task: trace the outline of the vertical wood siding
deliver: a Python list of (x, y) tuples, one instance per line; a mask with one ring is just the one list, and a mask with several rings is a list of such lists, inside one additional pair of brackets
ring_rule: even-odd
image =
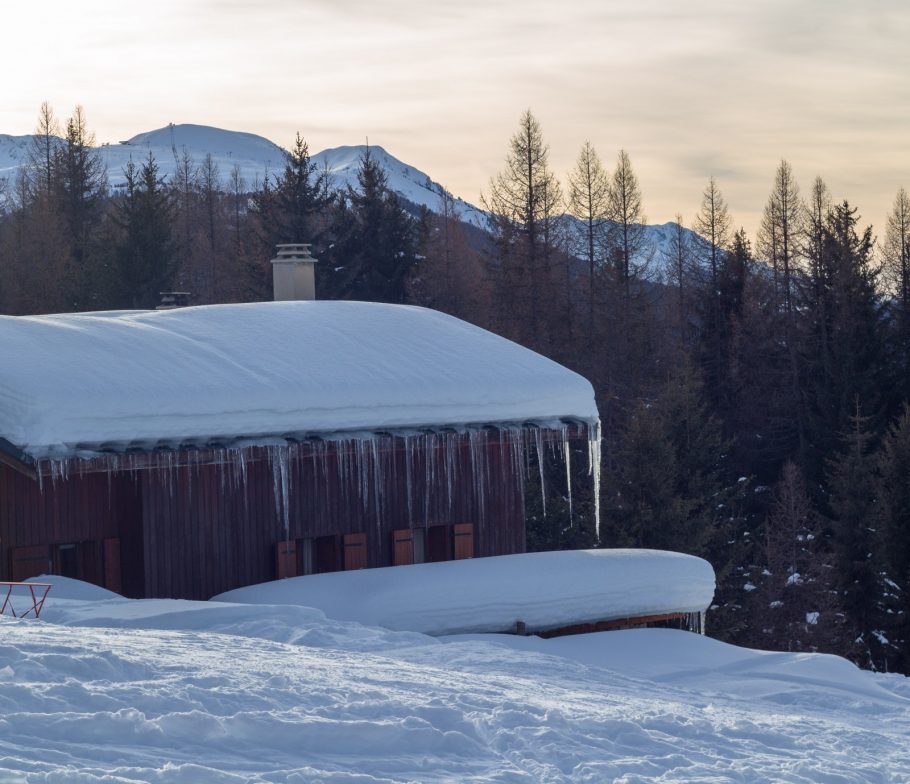
[[(45, 477), (43, 493), (36, 482), (0, 464), (0, 575), (10, 580), (11, 549), (35, 546), (94, 542), (105, 560), (89, 565), (102, 581), (119, 582), (125, 595), (203, 599), (232, 588), (275, 579), (277, 543), (336, 536), (339, 559), (345, 534), (364, 534), (365, 542), (361, 557), (369, 567), (395, 563), (395, 531), (445, 525), (450, 546), (455, 523), (465, 535), (459, 555), (489, 556), (525, 551), (524, 502), (521, 477), (508, 439), (515, 436), (492, 429), (476, 436), (473, 458), (468, 434), (445, 434), (455, 446), (451, 493), (447, 481), (442, 437), (427, 438), (420, 448), (407, 450), (404, 439), (391, 435), (381, 436), (378, 449), (357, 450), (348, 442), (298, 445), (289, 466), (288, 529), (284, 525), (266, 449), (257, 449), (247, 463), (247, 483), (235, 482), (232, 466), (196, 460), (168, 471), (153, 468), (113, 474), (91, 473), (53, 482)], [(113, 564), (114, 540), (119, 540), (120, 570)], [(411, 463), (410, 504), (407, 465)], [(467, 541), (468, 525), (472, 526), (470, 548)], [(381, 470), (373, 471), (378, 454)], [(363, 474), (355, 470), (359, 459)]]

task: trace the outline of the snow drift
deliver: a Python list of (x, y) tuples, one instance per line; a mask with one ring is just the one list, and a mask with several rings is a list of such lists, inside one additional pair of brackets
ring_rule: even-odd
[(317, 301), (216, 305), (169, 310), (16, 317), (0, 316), (0, 435), (35, 457), (67, 456), (79, 449), (170, 446), (185, 442), (344, 431), (376, 430), (574, 419), (592, 423), (598, 419), (593, 390), (587, 380), (539, 354), (451, 316), (422, 308), (361, 302)]
[(644, 550), (588, 550), (523, 554), (305, 576), (236, 589), (214, 597), (215, 601), (273, 605), (290, 604), (319, 608), (329, 618), (433, 635), (513, 631), (520, 620), (530, 633), (576, 624), (668, 613), (704, 613), (712, 600), (716, 582), (712, 566), (700, 558), (671, 552)]

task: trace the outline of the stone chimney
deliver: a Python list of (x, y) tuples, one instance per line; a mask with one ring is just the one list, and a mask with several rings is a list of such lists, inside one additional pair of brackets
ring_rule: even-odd
[(277, 248), (277, 256), (271, 260), (273, 272), (273, 296), (275, 301), (302, 300), (315, 300), (315, 282), (314, 267), (316, 260), (310, 253), (311, 244), (279, 244)]

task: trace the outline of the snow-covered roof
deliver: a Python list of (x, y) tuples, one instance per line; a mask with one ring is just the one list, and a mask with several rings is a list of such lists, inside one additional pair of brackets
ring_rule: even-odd
[(256, 437), (357, 430), (379, 430), (572, 419), (594, 422), (598, 416), (592, 387), (583, 377), (534, 352), (459, 319), (429, 309), (362, 302), (316, 301), (215, 305), (163, 311), (142, 311), (14, 317), (0, 315), (0, 435), (34, 457), (65, 454), (80, 448)]
[(491, 557), (310, 575), (236, 589), (217, 596), (213, 600), (255, 604), (301, 605), (318, 608), (330, 618), (434, 635), (509, 632), (519, 619), (530, 633), (581, 624), (671, 613), (704, 613), (715, 593), (715, 574), (710, 564), (701, 558), (669, 551), (616, 549), (590, 550), (526, 553)]

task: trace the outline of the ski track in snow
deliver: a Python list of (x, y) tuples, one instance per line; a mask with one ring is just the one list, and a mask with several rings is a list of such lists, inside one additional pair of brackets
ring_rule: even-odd
[[(301, 623), (301, 634), (280, 632), (273, 617), (301, 608), (271, 608), (258, 626), (253, 619), (260, 607), (193, 616), (195, 603), (172, 603), (172, 612), (146, 615), (148, 626), (210, 624), (242, 634), (189, 630), (61, 626), (57, 623), (3, 620), (0, 647), (0, 782), (162, 782), (182, 784), (217, 782), (564, 782), (905, 782), (910, 780), (910, 692), (903, 677), (864, 674), (842, 659), (745, 651), (682, 631), (612, 632), (551, 641), (523, 638), (468, 636), (445, 641), (321, 619), (313, 610), (289, 621)], [(49, 617), (65, 623), (91, 623), (91, 613), (62, 602), (49, 607)], [(291, 643), (262, 639), (278, 634)]]

